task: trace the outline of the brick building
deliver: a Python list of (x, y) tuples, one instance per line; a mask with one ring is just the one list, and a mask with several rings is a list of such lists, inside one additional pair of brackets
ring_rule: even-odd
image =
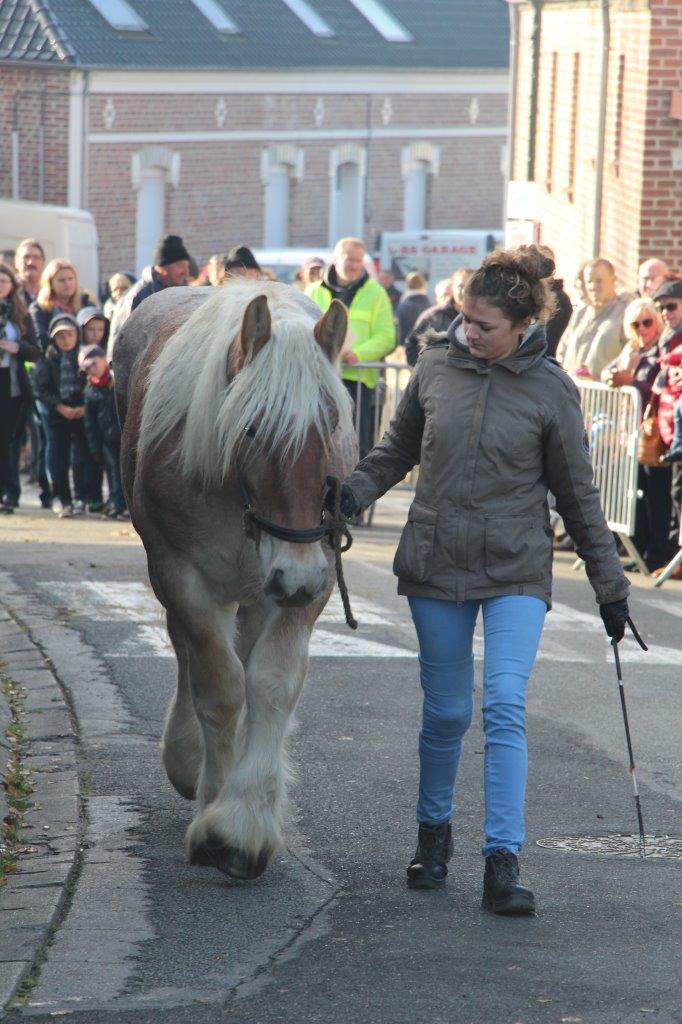
[(94, 213), (100, 237), (102, 274), (148, 263), (155, 238), (167, 231), (180, 232), (198, 261), (237, 242), (272, 246), (326, 246), (342, 233), (360, 234), (373, 247), (381, 230), (423, 227), (488, 229), (502, 227), (508, 88), (508, 20), (504, 0), (459, 0), (457, 17), (439, 0), (265, 0), (244, 4), (234, 0), (2, 0), (0, 7), (0, 138), (0, 195), (82, 207)]
[(536, 234), (555, 249), (560, 271), (570, 280), (581, 261), (600, 254), (614, 262), (621, 287), (635, 289), (637, 264), (653, 255), (664, 258), (672, 267), (682, 271), (682, 53), (682, 0), (509, 0), (511, 18), (511, 140), (508, 215), (513, 235)]

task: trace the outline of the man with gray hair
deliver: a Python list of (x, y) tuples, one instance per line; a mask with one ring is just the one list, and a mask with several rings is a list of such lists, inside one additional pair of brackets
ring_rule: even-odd
[(616, 294), (615, 271), (613, 266), (607, 259), (599, 258), (588, 263), (584, 269), (584, 277), (587, 301), (584, 305), (575, 310), (569, 324), (558, 345), (556, 357), (566, 372), (575, 377), (599, 380), (603, 369), (618, 356), (625, 342), (623, 323), (624, 312), (629, 300)]
[(651, 258), (643, 262), (640, 266), (638, 272), (638, 288), (640, 296), (648, 298), (652, 298), (658, 290), (670, 277), (670, 271), (666, 262), (661, 259), (655, 258)]
[(367, 453), (374, 443), (373, 399), (379, 378), (378, 370), (371, 368), (356, 368), (357, 363), (380, 361), (395, 348), (395, 328), (390, 300), (384, 288), (369, 275), (364, 265), (365, 247), (361, 239), (348, 237), (339, 240), (335, 246), (333, 258), (321, 281), (308, 287), (305, 292), (326, 312), (334, 297), (343, 302), (348, 310), (348, 335), (341, 356), (343, 382), (359, 409), (359, 447), (361, 458)]

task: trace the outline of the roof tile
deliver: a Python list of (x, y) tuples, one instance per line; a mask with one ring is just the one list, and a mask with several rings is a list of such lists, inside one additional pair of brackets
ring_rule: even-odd
[(385, 5), (415, 38), (411, 43), (387, 43), (348, 0), (310, 0), (311, 5), (337, 33), (334, 39), (316, 37), (281, 0), (260, 0), (256, 3), (244, 3), (240, 0), (218, 0), (242, 30), (238, 37), (218, 33), (189, 0), (129, 0), (149, 27), (149, 32), (123, 32), (113, 29), (87, 0), (46, 0), (2, 0), (0, 7), (0, 60), (67, 63), (85, 67), (230, 70), (359, 69), (375, 70), (406, 69), (506, 69), (508, 62), (508, 22), (505, 0), (460, 0), (451, 5), (439, 0), (382, 0)]

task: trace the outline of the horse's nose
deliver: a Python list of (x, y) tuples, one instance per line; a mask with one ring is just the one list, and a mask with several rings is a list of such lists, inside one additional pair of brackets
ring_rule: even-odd
[(270, 574), (264, 586), (265, 593), (281, 606), (290, 607), (302, 607), (311, 603), (323, 593), (326, 583), (326, 570), (322, 572), (316, 584), (308, 583), (299, 586), (292, 592), (287, 586), (287, 581), (285, 573), (281, 568), (276, 568)]

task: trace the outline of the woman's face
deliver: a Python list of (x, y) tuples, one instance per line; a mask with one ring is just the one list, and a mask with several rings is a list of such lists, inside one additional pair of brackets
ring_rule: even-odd
[(633, 319), (630, 326), (633, 338), (633, 344), (638, 347), (645, 349), (651, 346), (657, 340), (658, 330), (656, 320), (651, 312), (644, 309)]
[(77, 333), (74, 327), (63, 327), (54, 334), (53, 339), (56, 345), (61, 351), (65, 352), (73, 350), (76, 346), (77, 342)]
[(480, 299), (473, 299), (464, 294), (462, 304), (463, 326), (471, 355), (476, 358), (494, 361), (502, 360), (516, 350), (521, 336), (530, 324), (530, 318), (515, 324), (506, 318), (501, 310)]
[(76, 277), (73, 271), (65, 268), (58, 271), (54, 276), (52, 280), (52, 291), (56, 300), (62, 302), (71, 300), (74, 296), (76, 291)]
[(0, 274), (0, 301), (4, 301), (10, 297), (13, 291), (14, 285), (12, 278), (5, 274)]

